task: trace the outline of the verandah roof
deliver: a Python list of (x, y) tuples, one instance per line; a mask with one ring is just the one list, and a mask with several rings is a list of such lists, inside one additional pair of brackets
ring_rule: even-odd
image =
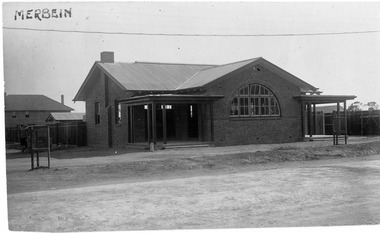
[(301, 102), (313, 104), (320, 104), (337, 103), (355, 99), (357, 97), (354, 95), (300, 95), (302, 96), (298, 96), (292, 97), (295, 99)]
[(204, 95), (189, 95), (169, 94), (150, 94), (152, 95), (137, 96), (133, 97), (123, 100), (119, 100), (118, 102), (123, 104), (134, 105), (138, 105), (150, 103), (154, 102), (165, 103), (194, 103), (211, 102), (215, 100), (223, 98), (225, 96), (219, 95), (208, 96)]

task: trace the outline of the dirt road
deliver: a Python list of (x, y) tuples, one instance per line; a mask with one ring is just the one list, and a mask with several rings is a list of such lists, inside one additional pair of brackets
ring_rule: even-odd
[(200, 176), (193, 175), (186, 177), (166, 178), (148, 181), (108, 182), (108, 184), (77, 187), (64, 189), (8, 194), (9, 221), (10, 229), (18, 231), (99, 231), (153, 229), (243, 228), (264, 227), (355, 225), (364, 224), (380, 224), (380, 155), (357, 158), (351, 158), (316, 161), (290, 162), (268, 167), (252, 166), (239, 170), (221, 170)]

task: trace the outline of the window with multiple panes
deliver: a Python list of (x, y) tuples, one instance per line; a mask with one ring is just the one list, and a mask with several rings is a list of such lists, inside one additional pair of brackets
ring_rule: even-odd
[(95, 124), (100, 124), (100, 103), (98, 102), (96, 103), (95, 104)]
[(122, 123), (122, 117), (121, 104), (116, 101), (115, 102), (115, 123), (118, 124)]
[(257, 117), (280, 116), (280, 109), (277, 98), (274, 96), (273, 92), (266, 87), (262, 85), (258, 84), (251, 84), (240, 89), (232, 100), (230, 107), (230, 116), (237, 117)]

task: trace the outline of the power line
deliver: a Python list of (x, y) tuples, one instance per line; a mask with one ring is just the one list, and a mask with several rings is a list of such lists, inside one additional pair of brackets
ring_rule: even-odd
[(379, 33), (380, 30), (366, 31), (362, 31), (330, 32), (308, 33), (290, 33), (268, 34), (195, 34), (173, 33), (154, 33), (132, 32), (117, 32), (95, 31), (69, 30), (47, 29), (23, 28), (7, 27), (3, 27), (3, 29), (16, 30), (36, 31), (47, 32), (75, 33), (96, 34), (124, 35), (145, 36), (170, 36), (193, 37), (279, 37), (302, 36), (319, 36), (338, 35), (361, 34), (375, 33)]

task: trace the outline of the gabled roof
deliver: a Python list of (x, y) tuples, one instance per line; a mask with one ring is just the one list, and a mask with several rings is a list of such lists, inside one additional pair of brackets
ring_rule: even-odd
[(221, 65), (176, 64), (139, 62), (133, 63), (107, 63), (95, 62), (88, 75), (74, 99), (74, 101), (84, 101), (86, 86), (90, 81), (92, 74), (101, 70), (117, 83), (122, 90), (137, 91), (165, 91), (172, 92), (182, 90), (202, 87), (208, 84), (212, 83), (225, 76), (240, 69), (259, 64), (299, 87), (302, 92), (314, 92), (318, 89), (260, 57), (247, 60)]
[(43, 95), (6, 95), (5, 98), (5, 111), (57, 111), (69, 112), (75, 109), (73, 109)]
[(52, 112), (48, 117), (46, 121), (78, 121), (83, 120), (83, 115), (84, 117), (85, 113), (79, 113), (61, 112)]
[(147, 63), (143, 63), (137, 62), (135, 63), (99, 63), (100, 66), (111, 76), (115, 79), (128, 90), (174, 90), (192, 77), (196, 72), (216, 66), (204, 65), (182, 64)]

